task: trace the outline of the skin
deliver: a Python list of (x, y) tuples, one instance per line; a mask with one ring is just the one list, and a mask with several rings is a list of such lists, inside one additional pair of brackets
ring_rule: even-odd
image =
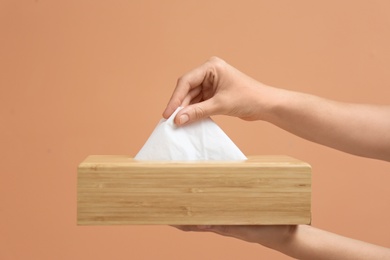
[[(390, 161), (390, 106), (342, 103), (303, 93), (299, 93), (269, 86), (257, 81), (246, 75), (219, 58), (213, 57), (203, 64), (179, 78), (177, 85), (167, 106), (162, 117), (167, 118), (180, 106), (185, 107), (175, 116), (175, 124), (182, 125), (214, 115), (225, 115), (237, 117), (246, 120), (264, 120), (308, 140), (352, 154), (381, 160)], [(296, 258), (307, 259), (390, 259), (390, 249), (347, 238), (306, 225), (290, 226), (175, 226), (183, 231), (206, 231), (237, 238), (249, 242), (257, 243)]]

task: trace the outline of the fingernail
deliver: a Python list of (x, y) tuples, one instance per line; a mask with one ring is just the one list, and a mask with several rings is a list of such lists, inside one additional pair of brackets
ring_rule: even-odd
[(180, 125), (185, 123), (188, 122), (189, 118), (187, 114), (184, 114), (180, 116), (179, 119), (179, 123)]

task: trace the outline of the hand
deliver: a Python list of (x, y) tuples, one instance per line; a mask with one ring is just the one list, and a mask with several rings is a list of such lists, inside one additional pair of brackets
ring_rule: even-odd
[(213, 57), (202, 65), (179, 78), (176, 88), (163, 114), (164, 118), (167, 118), (180, 106), (184, 107), (177, 115), (174, 122), (179, 125), (203, 118), (213, 115), (220, 114), (234, 116), (247, 120), (254, 120), (261, 119), (263, 109), (267, 94), (263, 92), (269, 92), (270, 88), (242, 73), (219, 58)]
[(285, 225), (265, 226), (249, 225), (247, 226), (174, 226), (184, 231), (209, 231), (226, 236), (233, 237), (249, 242), (257, 243), (270, 248), (297, 259), (344, 259), (349, 260), (384, 259), (390, 259), (390, 248), (381, 247), (345, 237), (315, 228), (308, 225)]
[(294, 233), (296, 226), (292, 225), (243, 225), (239, 226), (231, 225), (221, 226), (216, 225), (212, 226), (173, 226), (183, 231), (189, 231), (212, 232), (225, 236), (233, 237), (245, 241), (254, 243), (258, 243), (264, 246), (274, 249), (279, 250), (284, 247), (285, 244), (289, 242)]

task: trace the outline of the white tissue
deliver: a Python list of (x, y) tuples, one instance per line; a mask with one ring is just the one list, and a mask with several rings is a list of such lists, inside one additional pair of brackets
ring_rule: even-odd
[(171, 160), (178, 161), (211, 160), (223, 161), (246, 160), (247, 158), (214, 121), (208, 118), (197, 121), (184, 126), (175, 126), (174, 119), (181, 107), (180, 107), (167, 119), (162, 119), (158, 124), (142, 148), (135, 157), (136, 160)]

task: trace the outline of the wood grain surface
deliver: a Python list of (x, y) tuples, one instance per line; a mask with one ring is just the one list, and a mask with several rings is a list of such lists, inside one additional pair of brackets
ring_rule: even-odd
[(251, 156), (246, 161), (236, 162), (215, 162), (207, 161), (187, 162), (137, 161), (128, 156), (122, 155), (94, 155), (89, 157), (78, 166), (77, 208), (77, 224), (82, 225), (122, 225), (137, 224), (196, 225), (206, 225), (307, 224), (311, 223), (311, 168), (309, 164), (286, 156)]

